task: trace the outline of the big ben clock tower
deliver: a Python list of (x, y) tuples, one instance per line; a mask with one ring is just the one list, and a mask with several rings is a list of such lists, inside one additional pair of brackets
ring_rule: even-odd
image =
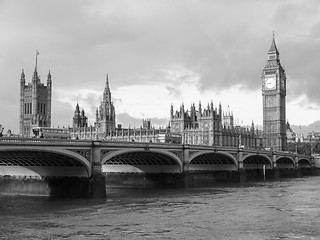
[(285, 126), (286, 112), (286, 103), (285, 99), (286, 95), (286, 76), (284, 68), (281, 66), (278, 49), (277, 49), (274, 36), (273, 37), (271, 46), (268, 52), (268, 56), (267, 63), (263, 70), (262, 75), (262, 85), (263, 107), (263, 129), (264, 147), (271, 148), (276, 151), (285, 151), (287, 147), (286, 130)]

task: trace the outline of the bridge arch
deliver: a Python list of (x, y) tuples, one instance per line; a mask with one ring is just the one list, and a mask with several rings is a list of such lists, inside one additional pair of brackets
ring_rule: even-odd
[(262, 169), (263, 167), (264, 164), (266, 168), (267, 169), (272, 169), (272, 161), (267, 155), (263, 154), (248, 154), (242, 159), (243, 163), (243, 168), (246, 169)]
[(36, 176), (41, 177), (45, 176), (66, 177), (91, 177), (91, 163), (84, 157), (72, 151), (64, 149), (60, 149), (37, 147), (32, 147), (32, 150), (28, 147), (7, 147), (5, 148), (0, 148), (0, 175), (17, 175)]
[(279, 156), (276, 158), (276, 162), (277, 168), (291, 168), (291, 169), (295, 167), (295, 163), (294, 159), (288, 156)]
[(171, 152), (165, 150), (147, 149), (149, 150), (141, 149), (121, 149), (109, 153), (105, 155), (101, 161), (102, 168), (103, 172), (117, 172), (154, 173), (181, 173), (183, 168), (182, 161), (178, 156)]
[(301, 159), (298, 159), (297, 163), (298, 167), (303, 168), (311, 168), (311, 163), (309, 159), (303, 158), (299, 158)]
[(238, 164), (236, 158), (231, 154), (226, 152), (212, 151), (203, 151), (195, 153), (190, 157), (189, 162), (189, 170), (192, 171), (219, 171), (217, 170), (224, 171), (236, 171), (238, 168)]

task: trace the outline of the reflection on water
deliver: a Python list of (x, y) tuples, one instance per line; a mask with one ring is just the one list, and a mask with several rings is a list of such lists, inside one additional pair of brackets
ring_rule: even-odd
[(230, 185), (212, 188), (196, 189), (108, 189), (108, 200), (82, 199), (53, 199), (42, 197), (32, 197), (0, 196), (0, 239), (134, 239), (148, 238), (153, 239), (317, 239), (320, 234), (320, 197), (320, 177), (309, 177), (311, 178), (294, 179), (277, 182), (260, 183), (241, 185)]

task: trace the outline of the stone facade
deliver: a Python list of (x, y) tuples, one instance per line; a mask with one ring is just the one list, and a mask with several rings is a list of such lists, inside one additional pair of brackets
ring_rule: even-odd
[(173, 106), (171, 106), (170, 121), (171, 133), (181, 134), (182, 138), (182, 143), (187, 144), (192, 144), (216, 146), (236, 147), (253, 148), (261, 148), (261, 132), (255, 129), (254, 124), (249, 128), (242, 127), (234, 125), (232, 114), (223, 114), (221, 105), (220, 103), (218, 108), (214, 108), (212, 101), (204, 110), (200, 102), (197, 110), (194, 104), (192, 104), (189, 110), (185, 110), (183, 103), (178, 110), (174, 111)]
[(26, 85), (26, 82), (24, 70), (22, 70), (20, 82), (20, 135), (24, 137), (32, 137), (32, 127), (51, 127), (51, 106), (52, 84), (51, 74), (49, 70), (47, 77), (47, 83), (46, 87), (41, 81), (36, 66), (33, 74), (32, 81)]

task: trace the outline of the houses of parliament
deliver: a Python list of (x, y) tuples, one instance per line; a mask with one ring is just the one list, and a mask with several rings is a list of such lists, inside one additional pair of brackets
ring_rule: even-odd
[[(165, 127), (154, 128), (151, 123), (151, 119), (143, 119), (141, 127), (131, 128), (123, 128), (120, 124), (116, 125), (116, 115), (114, 105), (112, 101), (109, 78), (107, 74), (101, 102), (96, 110), (95, 119), (93, 126), (88, 126), (88, 119), (83, 108), (81, 111), (80, 106), (76, 104), (71, 126), (66, 129), (72, 138), (79, 139), (117, 141), (158, 142), (163, 142), (163, 136), (180, 136), (180, 143), (232, 147), (257, 148), (271, 148), (278, 151), (286, 151), (287, 133), (290, 126), (286, 121), (286, 73), (280, 62), (279, 53), (273, 36), (270, 48), (267, 55), (267, 62), (262, 71), (260, 82), (262, 87), (263, 108), (263, 131), (257, 129), (253, 123), (248, 127), (239, 126), (235, 125), (233, 113), (223, 111), (221, 103), (216, 108), (212, 102), (204, 106), (199, 102), (197, 107), (193, 103), (188, 110), (183, 103), (176, 110), (171, 105), (169, 124)], [(36, 65), (31, 82), (26, 85), (26, 79), (24, 70), (22, 70), (20, 82), (20, 135), (24, 137), (32, 137), (34, 127), (51, 128), (51, 110), (52, 82), (50, 70), (47, 76), (47, 84), (42, 83), (38, 74), (36, 53)]]

